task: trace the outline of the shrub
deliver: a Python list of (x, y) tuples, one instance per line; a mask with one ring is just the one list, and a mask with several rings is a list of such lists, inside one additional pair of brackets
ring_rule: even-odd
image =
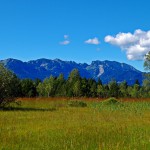
[(107, 99), (102, 102), (102, 104), (107, 105), (118, 105), (122, 103), (120, 102), (115, 98), (113, 97), (108, 99)]
[(87, 107), (87, 104), (86, 103), (82, 101), (79, 101), (75, 100), (77, 101), (71, 100), (68, 102), (68, 105), (71, 107)]

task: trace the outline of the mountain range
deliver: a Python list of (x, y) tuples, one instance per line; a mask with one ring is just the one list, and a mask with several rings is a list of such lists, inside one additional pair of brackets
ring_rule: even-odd
[(51, 75), (58, 77), (60, 73), (64, 74), (64, 77), (67, 78), (70, 72), (74, 69), (78, 69), (81, 76), (81, 77), (90, 78), (97, 80), (99, 78), (101, 79), (104, 84), (105, 84), (111, 81), (111, 80), (115, 80), (119, 83), (126, 80), (130, 85), (134, 84), (137, 79), (139, 80), (140, 84), (142, 84), (143, 76), (143, 72), (140, 71), (136, 69), (132, 66), (124, 63), (120, 63), (115, 61), (111, 61), (105, 60), (107, 61), (103, 61), (95, 60), (97, 61), (92, 61), (91, 64), (81, 63), (77, 63), (73, 61), (65, 61), (58, 59), (50, 60), (52, 59), (45, 59), (45, 58), (24, 62), (20, 60), (9, 58), (10, 59), (0, 60), (0, 62), (4, 64), (4, 66), (14, 72), (18, 77), (22, 79), (27, 78), (34, 79), (38, 78), (42, 80), (47, 77)]

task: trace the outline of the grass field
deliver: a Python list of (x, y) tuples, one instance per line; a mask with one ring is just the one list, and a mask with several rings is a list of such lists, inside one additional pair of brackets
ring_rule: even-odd
[(150, 150), (150, 103), (148, 99), (145, 101), (139, 100), (141, 101), (132, 100), (128, 101), (126, 100), (117, 104), (106, 104), (96, 99), (89, 100), (85, 99), (83, 100), (87, 103), (87, 107), (68, 107), (68, 100), (57, 98), (59, 99), (20, 99), (22, 102), (21, 106), (14, 106), (17, 107), (13, 110), (6, 110), (0, 111), (0, 150)]

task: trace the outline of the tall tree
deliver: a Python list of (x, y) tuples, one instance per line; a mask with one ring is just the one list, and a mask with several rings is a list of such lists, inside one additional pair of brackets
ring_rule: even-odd
[(81, 86), (82, 94), (80, 95), (87, 97), (88, 97), (90, 92), (90, 88), (88, 82), (89, 81), (85, 78), (82, 78), (81, 81)]
[[(147, 91), (148, 96), (150, 94), (150, 73), (146, 73), (145, 75), (144, 73), (145, 79), (143, 82), (143, 87), (145, 91), (146, 93)], [(149, 50), (148, 54), (145, 55), (144, 69), (147, 71), (150, 71), (150, 52)], [(149, 94), (148, 94), (148, 93), (149, 93)]]
[(149, 50), (148, 54), (145, 55), (145, 56), (144, 69), (148, 71), (150, 71), (150, 52)]
[(73, 69), (70, 73), (66, 84), (67, 88), (67, 96), (72, 97), (72, 96), (76, 96), (80, 94), (79, 91), (80, 89), (81, 91), (81, 83), (80, 85), (81, 79), (78, 69)]
[(90, 88), (89, 97), (96, 97), (97, 91), (97, 85), (95, 80), (93, 79), (88, 79), (88, 84)]
[(98, 84), (97, 87), (97, 96), (103, 98), (104, 96), (104, 87), (102, 85)]
[(118, 97), (118, 94), (119, 90), (118, 85), (116, 81), (112, 81), (108, 84), (109, 88), (109, 96), (114, 97)]
[(81, 78), (79, 72), (79, 70), (77, 69), (73, 69), (70, 73), (68, 79), (68, 81), (72, 83), (75, 82)]
[(58, 78), (56, 80), (56, 85), (55, 83), (56, 88), (55, 95), (58, 96), (66, 96), (66, 83), (64, 82), (66, 82), (64, 78), (64, 75), (62, 74), (60, 74)]
[(48, 97), (53, 96), (54, 96), (55, 87), (54, 89), (55, 82), (55, 78), (52, 76), (49, 77), (51, 78), (46, 78), (43, 82), (45, 89), (46, 92)]
[(47, 97), (47, 93), (46, 93), (44, 84), (41, 82), (40, 82), (36, 88), (39, 96), (45, 97), (43, 96)]
[(18, 96), (18, 94), (20, 87), (20, 82), (18, 78), (17, 78), (15, 74), (14, 74), (3, 66), (4, 65), (0, 64), (0, 107), (4, 107), (12, 102), (14, 102), (16, 97)]
[(126, 81), (125, 81), (119, 84), (119, 97), (128, 97), (128, 90), (127, 92), (128, 85)]
[(36, 88), (33, 81), (30, 79), (23, 79), (21, 82), (22, 96), (27, 97), (35, 97), (36, 95)]
[(78, 80), (73, 84), (72, 91), (73, 89), (73, 96), (78, 97), (80, 97), (82, 92), (81, 87), (81, 82), (82, 81)]

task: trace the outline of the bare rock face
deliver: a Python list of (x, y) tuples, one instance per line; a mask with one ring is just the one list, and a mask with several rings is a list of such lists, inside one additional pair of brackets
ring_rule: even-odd
[(104, 73), (104, 70), (103, 65), (99, 65), (99, 74), (96, 76), (99, 77)]

